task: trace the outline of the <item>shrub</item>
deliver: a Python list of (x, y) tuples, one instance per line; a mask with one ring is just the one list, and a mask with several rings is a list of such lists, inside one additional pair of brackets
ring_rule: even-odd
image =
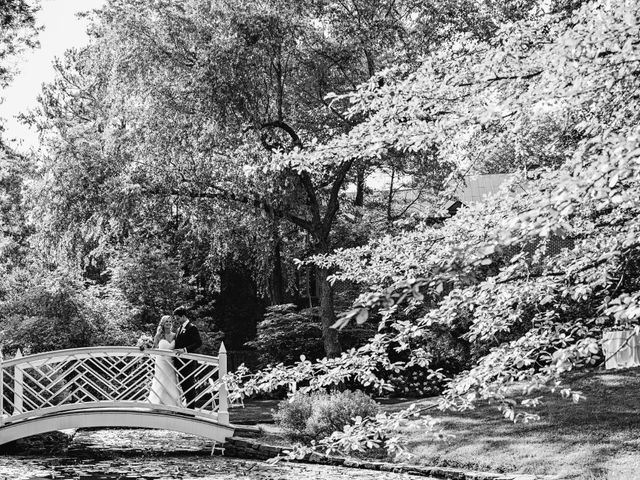
[(130, 333), (128, 327), (136, 311), (117, 288), (110, 285), (88, 285), (78, 271), (61, 267), (51, 271), (34, 264), (28, 267), (15, 269), (10, 274), (0, 278), (0, 329), (6, 330), (5, 352), (14, 352), (19, 347), (26, 354), (69, 348), (84, 347), (95, 345), (121, 345), (129, 343), (127, 339)]
[(245, 344), (257, 350), (259, 362), (263, 366), (279, 363), (291, 364), (299, 360), (301, 354), (313, 359), (324, 357), (324, 348), (320, 326), (320, 322), (315, 309), (308, 309), (299, 311), (293, 303), (268, 307), (263, 320), (258, 324), (256, 339)]
[[(271, 364), (283, 363), (287, 366), (299, 361), (301, 354), (310, 359), (324, 358), (325, 354), (318, 307), (300, 309), (293, 304), (284, 304), (267, 307), (263, 320), (258, 323), (256, 339), (245, 344), (257, 351), (260, 368)], [(340, 342), (345, 351), (363, 344), (376, 330), (369, 325), (353, 329), (345, 328), (340, 333)]]
[(292, 437), (317, 440), (325, 437), (337, 430), (342, 430), (344, 426), (353, 423), (353, 419), (358, 416), (363, 417), (374, 416), (378, 411), (378, 405), (368, 396), (360, 391), (344, 391), (346, 392), (304, 394), (298, 393), (288, 400), (281, 402), (275, 415), (276, 422)]
[(279, 402), (278, 409), (274, 417), (279, 426), (285, 430), (290, 436), (303, 436), (306, 429), (306, 422), (311, 417), (313, 408), (313, 399), (316, 395), (295, 394), (293, 398)]

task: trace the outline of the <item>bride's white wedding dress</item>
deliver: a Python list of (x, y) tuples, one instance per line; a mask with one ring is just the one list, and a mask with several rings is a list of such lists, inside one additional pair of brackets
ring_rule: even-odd
[[(182, 407), (181, 392), (178, 384), (176, 371), (174, 367), (172, 357), (158, 356), (155, 359), (155, 364), (154, 375), (151, 386), (148, 401), (154, 404), (158, 404), (166, 406), (173, 406)], [(175, 340), (170, 342), (163, 338), (159, 342), (157, 348), (161, 350), (173, 350), (175, 345)]]

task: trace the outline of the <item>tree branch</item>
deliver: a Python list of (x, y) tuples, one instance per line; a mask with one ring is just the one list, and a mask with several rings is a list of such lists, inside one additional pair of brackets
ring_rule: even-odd
[[(501, 279), (495, 281), (496, 284), (502, 284), (532, 278), (552, 277), (572, 275), (572, 276), (600, 266), (608, 262), (611, 258), (605, 257), (583, 266), (575, 270), (569, 271), (564, 270), (560, 271), (543, 272), (536, 274), (517, 275)], [(640, 247), (640, 242), (636, 242), (623, 249), (622, 253), (625, 254), (639, 247)]]
[[(313, 184), (309, 175), (307, 171), (302, 171), (299, 175), (303, 186), (307, 195), (309, 202), (309, 206), (311, 210), (313, 221), (314, 226), (319, 226), (323, 224), (320, 214), (320, 205)], [(320, 232), (314, 231), (313, 233), (322, 233)]]
[(290, 151), (297, 147), (298, 148), (302, 149), (303, 145), (301, 139), (292, 127), (282, 120), (276, 120), (264, 123), (260, 127), (261, 132), (260, 139), (263, 146), (270, 151), (274, 151), (284, 147), (278, 143), (269, 143), (268, 139), (268, 135), (264, 130), (271, 128), (277, 128), (282, 130), (288, 134), (291, 139), (291, 146), (286, 150)]
[(336, 177), (331, 188), (329, 199), (327, 206), (327, 211), (322, 223), (323, 230), (328, 232), (333, 221), (339, 209), (339, 203), (338, 199), (340, 190), (349, 171), (355, 160), (351, 159), (343, 163), (338, 170)]
[(309, 232), (314, 232), (312, 223), (305, 219), (292, 214), (287, 210), (276, 208), (267, 201), (261, 198), (256, 194), (252, 197), (248, 195), (234, 193), (213, 185), (216, 192), (206, 191), (196, 191), (187, 189), (181, 190), (174, 188), (170, 188), (156, 187), (143, 190), (143, 192), (151, 195), (170, 196), (187, 197), (192, 199), (199, 198), (213, 199), (244, 204), (264, 211), (277, 217), (284, 219)]
[(528, 80), (540, 75), (543, 73), (543, 70), (539, 70), (530, 73), (521, 75), (501, 76), (497, 76), (483, 80), (475, 82), (467, 82), (458, 84), (455, 86), (461, 87), (468, 86), (472, 86), (477, 84), (486, 83), (490, 84), (495, 82), (509, 80)]

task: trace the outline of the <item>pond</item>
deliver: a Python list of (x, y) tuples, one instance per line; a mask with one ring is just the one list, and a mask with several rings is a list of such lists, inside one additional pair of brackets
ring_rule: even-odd
[(170, 432), (154, 430), (98, 430), (98, 431), (77, 431), (66, 453), (59, 455), (0, 455), (0, 480), (40, 480), (44, 479), (69, 480), (164, 480), (172, 479), (225, 480), (247, 479), (264, 480), (397, 480), (411, 478), (420, 478), (403, 474), (396, 474), (338, 467), (280, 462), (274, 465), (258, 461), (237, 459), (219, 456), (210, 456), (210, 446), (208, 442), (192, 436)]

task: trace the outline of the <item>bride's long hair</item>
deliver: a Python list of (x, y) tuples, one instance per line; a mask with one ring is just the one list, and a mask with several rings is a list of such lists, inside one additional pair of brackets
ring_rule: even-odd
[(153, 348), (158, 348), (159, 342), (162, 337), (166, 339), (169, 334), (173, 333), (173, 318), (169, 315), (165, 315), (160, 318), (159, 326), (162, 326), (161, 331), (157, 331), (153, 343)]
[(172, 316), (168, 315), (163, 315), (160, 320), (160, 324), (163, 325), (163, 333), (165, 336), (169, 333), (173, 333), (173, 320)]

